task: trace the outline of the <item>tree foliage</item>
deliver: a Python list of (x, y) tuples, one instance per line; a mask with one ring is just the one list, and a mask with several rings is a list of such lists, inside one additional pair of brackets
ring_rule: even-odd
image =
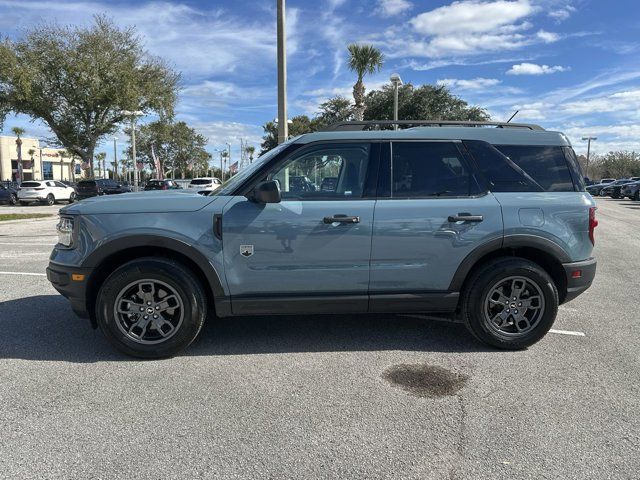
[(609, 177), (616, 178), (624, 178), (634, 176), (640, 176), (640, 156), (637, 152), (621, 151), (613, 151), (603, 155), (597, 155), (592, 158), (589, 165), (587, 177), (600, 179)]
[(134, 28), (121, 29), (105, 16), (97, 16), (90, 27), (73, 27), (50, 24), (37, 25), (19, 41), (6, 40), (0, 44), (0, 125), (8, 112), (20, 113), (43, 121), (52, 130), (60, 144), (86, 162), (92, 164), (95, 148), (102, 138), (115, 132), (126, 117), (123, 110), (155, 112), (162, 116), (172, 116), (180, 76), (162, 61), (147, 54)]
[[(415, 88), (411, 83), (399, 87), (398, 98), (399, 120), (461, 120), (484, 121), (489, 120), (489, 116), (485, 109), (475, 106), (470, 106), (467, 102), (451, 93), (446, 86), (426, 84)], [(382, 89), (370, 92), (365, 99), (365, 120), (393, 120), (394, 87), (386, 84)]]
[[(137, 160), (142, 162), (155, 171), (152, 147), (163, 168), (163, 175), (167, 177), (173, 170), (185, 179), (189, 171), (201, 172), (209, 170), (209, 161), (211, 157), (205, 148), (209, 140), (182, 121), (176, 122), (160, 119), (160, 120), (143, 125), (136, 131), (136, 152)], [(131, 157), (130, 149), (126, 156)]]

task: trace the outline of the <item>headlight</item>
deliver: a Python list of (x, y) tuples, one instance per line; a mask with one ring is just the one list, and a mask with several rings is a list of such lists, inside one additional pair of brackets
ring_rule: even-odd
[(58, 236), (58, 242), (63, 245), (67, 247), (71, 247), (73, 240), (73, 219), (66, 217), (61, 217), (59, 222), (56, 227)]

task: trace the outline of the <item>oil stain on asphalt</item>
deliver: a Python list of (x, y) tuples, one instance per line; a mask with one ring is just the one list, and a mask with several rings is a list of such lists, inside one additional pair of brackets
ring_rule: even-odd
[(438, 366), (432, 366), (425, 364), (399, 364), (387, 368), (383, 373), (382, 377), (392, 385), (400, 388), (412, 395), (425, 398), (433, 398), (454, 395), (463, 387), (468, 379), (466, 375), (453, 372)]

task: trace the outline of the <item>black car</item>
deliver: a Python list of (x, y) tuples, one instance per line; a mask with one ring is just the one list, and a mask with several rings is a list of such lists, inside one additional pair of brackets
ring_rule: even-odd
[(156, 180), (151, 180), (145, 185), (144, 189), (145, 191), (156, 190), (173, 190), (182, 188), (176, 182), (172, 180), (162, 180), (154, 179)]
[(15, 205), (17, 202), (17, 192), (15, 189), (1, 185), (0, 186), (0, 204), (4, 204)]
[(613, 182), (601, 189), (600, 194), (602, 196), (609, 196), (612, 198), (617, 199), (622, 198), (621, 191), (623, 186), (630, 183), (633, 183), (633, 180), (629, 179), (620, 179)]
[(83, 180), (77, 183), (75, 187), (78, 201), (79, 200), (96, 196), (116, 194), (131, 192), (131, 188), (113, 180), (107, 179), (96, 179), (94, 180)]

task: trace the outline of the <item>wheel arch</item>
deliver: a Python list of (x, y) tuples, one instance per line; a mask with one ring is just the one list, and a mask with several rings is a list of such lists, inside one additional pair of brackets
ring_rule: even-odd
[(95, 311), (96, 298), (102, 284), (107, 277), (120, 266), (132, 260), (144, 257), (154, 257), (167, 258), (177, 261), (193, 272), (202, 284), (207, 296), (207, 300), (210, 306), (214, 306), (217, 311), (221, 307), (220, 302), (225, 296), (220, 277), (205, 255), (189, 244), (180, 240), (152, 235), (138, 235), (131, 237), (122, 237), (105, 244), (88, 256), (82, 266), (91, 270), (86, 287), (86, 303), (92, 324), (96, 328)]
[(564, 269), (562, 264), (570, 262), (570, 257), (559, 245), (543, 237), (533, 237), (525, 235), (514, 235), (491, 241), (477, 248), (468, 255), (459, 266), (450, 284), (449, 291), (464, 291), (468, 280), (473, 272), (489, 261), (501, 257), (517, 257), (526, 259), (535, 263), (545, 270), (552, 278), (558, 291), (560, 303), (564, 302), (567, 292), (567, 281)]

